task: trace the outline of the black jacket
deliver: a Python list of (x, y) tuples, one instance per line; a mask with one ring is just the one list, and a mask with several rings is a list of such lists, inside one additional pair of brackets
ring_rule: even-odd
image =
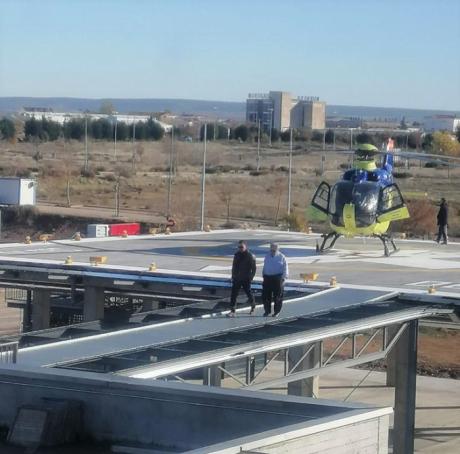
[(233, 261), (232, 272), (232, 279), (242, 281), (248, 280), (252, 281), (255, 275), (256, 271), (256, 260), (254, 255), (247, 250), (245, 251), (239, 251), (235, 253)]
[(442, 226), (447, 225), (448, 223), (448, 208), (447, 203), (441, 203), (439, 211), (437, 215), (437, 225)]

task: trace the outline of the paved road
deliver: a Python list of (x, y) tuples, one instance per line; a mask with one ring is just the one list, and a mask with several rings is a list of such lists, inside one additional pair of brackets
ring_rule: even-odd
[(299, 279), (301, 272), (319, 272), (319, 280), (327, 282), (332, 276), (336, 276), (339, 283), (348, 284), (409, 289), (425, 289), (433, 283), (439, 290), (460, 293), (460, 243), (452, 243), (447, 246), (440, 246), (433, 242), (404, 240), (397, 241), (401, 251), (390, 257), (384, 257), (379, 239), (340, 239), (336, 249), (324, 255), (317, 255), (314, 248), (320, 236), (276, 231), (234, 230), (208, 233), (191, 233), (123, 238), (87, 239), (79, 242), (71, 241), (60, 241), (27, 245), (19, 244), (0, 244), (0, 259), (13, 258), (37, 261), (49, 260), (61, 262), (69, 255), (77, 262), (89, 263), (89, 256), (106, 255), (110, 265), (139, 267), (145, 269), (153, 262), (161, 269), (215, 273), (228, 276), (237, 239), (246, 239), (259, 264), (258, 275), (260, 275), (263, 258), (268, 251), (269, 241), (277, 241), (289, 260), (290, 278)]

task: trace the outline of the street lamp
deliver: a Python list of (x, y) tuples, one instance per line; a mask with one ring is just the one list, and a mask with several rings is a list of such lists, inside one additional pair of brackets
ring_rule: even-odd
[(204, 126), (204, 141), (203, 156), (202, 171), (201, 194), (201, 230), (203, 231), (204, 230), (205, 208), (205, 184), (206, 168), (207, 134), (207, 123), (205, 123)]
[(270, 115), (269, 132), (269, 145), (271, 148), (272, 144), (272, 122), (273, 108), (269, 108)]
[(291, 212), (291, 197), (292, 175), (292, 161), (293, 139), (293, 130), (291, 127), (290, 132), (290, 137), (289, 156), (289, 160), (288, 181), (288, 198), (287, 215), (289, 216)]

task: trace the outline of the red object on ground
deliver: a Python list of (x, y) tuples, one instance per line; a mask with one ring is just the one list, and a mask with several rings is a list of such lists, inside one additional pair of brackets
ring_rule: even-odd
[(139, 235), (140, 233), (140, 224), (138, 223), (121, 223), (119, 224), (113, 224), (109, 225), (109, 236), (121, 236), (125, 234), (130, 235)]

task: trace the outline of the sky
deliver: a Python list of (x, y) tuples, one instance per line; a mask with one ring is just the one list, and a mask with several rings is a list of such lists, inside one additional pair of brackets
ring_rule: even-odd
[(178, 98), (244, 102), (248, 93), (282, 89), (297, 95), (318, 96), (329, 104), (460, 110), (460, 0), (132, 0), (0, 0), (0, 96), (119, 98)]

